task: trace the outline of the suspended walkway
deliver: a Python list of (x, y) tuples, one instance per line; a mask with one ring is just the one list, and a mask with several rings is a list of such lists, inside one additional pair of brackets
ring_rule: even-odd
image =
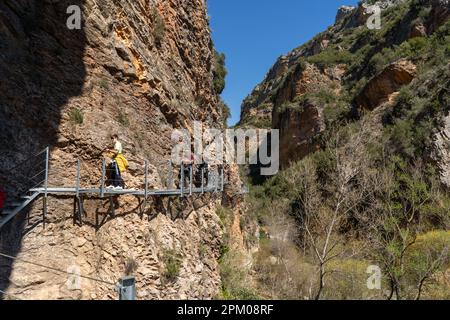
[(223, 192), (225, 183), (223, 167), (218, 167), (214, 170), (209, 170), (202, 168), (196, 173), (200, 175), (200, 181), (194, 181), (193, 166), (184, 167), (182, 164), (179, 169), (180, 179), (178, 188), (171, 188), (174, 184), (173, 174), (174, 168), (169, 161), (167, 188), (160, 190), (149, 188), (148, 161), (145, 162), (143, 188), (142, 190), (130, 189), (110, 189), (106, 187), (107, 179), (106, 159), (102, 163), (102, 172), (98, 188), (87, 188), (81, 187), (81, 162), (77, 159), (76, 177), (74, 182), (75, 186), (68, 187), (62, 186), (57, 187), (49, 186), (50, 156), (49, 147), (29, 157), (7, 172), (14, 178), (7, 179), (8, 183), (26, 186), (14, 191), (17, 195), (13, 201), (8, 200), (0, 214), (0, 229), (4, 226), (36, 200), (42, 197), (43, 201), (43, 221), (45, 227), (45, 219), (48, 210), (47, 203), (48, 196), (68, 196), (74, 198), (74, 219), (82, 223), (82, 214), (85, 213), (83, 202), (84, 197), (93, 196), (110, 200), (110, 206), (108, 213), (114, 214), (114, 208), (113, 197), (125, 195), (135, 196), (143, 199), (141, 208), (145, 208), (148, 198), (156, 196), (174, 196), (185, 197), (199, 194)]

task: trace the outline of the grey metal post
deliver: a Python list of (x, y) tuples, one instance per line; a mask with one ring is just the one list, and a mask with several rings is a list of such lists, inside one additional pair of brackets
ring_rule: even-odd
[(184, 165), (185, 164), (181, 163), (181, 172), (180, 177), (181, 181), (180, 181), (181, 197), (185, 196), (184, 195)]
[(190, 180), (190, 184), (189, 186), (190, 190), (189, 193), (190, 191), (190, 196), (192, 196), (193, 182), (193, 164), (191, 164), (190, 169), (190, 173), (189, 171), (190, 177), (189, 176)]
[(145, 164), (145, 200), (147, 200), (148, 194), (148, 162), (146, 159)]
[(216, 170), (215, 171), (215, 175), (214, 173), (215, 179), (215, 192), (218, 192), (219, 188), (219, 170), (218, 166)]
[(79, 197), (80, 181), (80, 161), (78, 158), (77, 163), (77, 169), (76, 186), (76, 195), (77, 199)]
[(135, 277), (131, 276), (128, 277), (120, 278), (118, 286), (119, 296), (119, 300), (135, 300), (136, 298), (136, 294)]
[(204, 170), (205, 172), (204, 167), (202, 167), (201, 172), (201, 193), (204, 194)]
[(48, 180), (49, 172), (48, 174), (49, 168), (49, 147), (47, 147), (45, 153), (46, 153), (45, 168), (45, 198), (47, 198), (48, 192)]
[(104, 190), (105, 178), (106, 166), (106, 162), (104, 158), (103, 159), (102, 164), (102, 168), (101, 185), (100, 194), (103, 199), (104, 196)]
[(221, 170), (221, 192), (225, 191), (224, 190), (224, 168), (222, 165)]
[(44, 185), (45, 191), (43, 201), (43, 226), (45, 229), (45, 221), (48, 209), (47, 205), (48, 193), (48, 187), (49, 167), (49, 148), (48, 146), (45, 150), (46, 159), (45, 162), (45, 180)]

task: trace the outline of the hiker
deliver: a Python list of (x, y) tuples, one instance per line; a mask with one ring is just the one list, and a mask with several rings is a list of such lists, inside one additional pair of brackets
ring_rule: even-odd
[(109, 176), (111, 185), (107, 186), (108, 189), (112, 189), (121, 190), (125, 187), (122, 175), (128, 167), (128, 163), (127, 159), (123, 155), (123, 148), (122, 144), (119, 140), (118, 134), (112, 134), (111, 137), (113, 148), (107, 150), (111, 155), (112, 160), (109, 166)]
[(180, 170), (180, 176), (179, 174), (180, 183), (180, 187), (181, 185), (181, 184), (186, 185), (186, 179), (189, 183), (190, 179), (190, 170), (192, 167), (192, 171), (194, 169), (193, 164), (194, 166), (195, 159), (194, 155), (191, 151), (190, 157), (185, 157), (182, 161), (183, 166), (184, 170), (184, 181), (181, 181), (182, 180), (181, 177), (182, 177), (181, 172), (181, 167)]
[[(195, 166), (194, 173), (194, 185), (197, 187), (201, 187), (202, 183), (202, 179), (203, 181), (203, 185), (206, 186), (208, 182), (208, 165), (204, 160), (203, 162)], [(203, 176), (202, 174), (203, 172)]]

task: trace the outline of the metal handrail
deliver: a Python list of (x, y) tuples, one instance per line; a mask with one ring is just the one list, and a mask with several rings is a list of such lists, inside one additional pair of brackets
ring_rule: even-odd
[[(176, 189), (181, 197), (194, 194), (194, 185), (199, 184), (197, 190), (203, 194), (210, 189), (209, 184), (206, 187), (205, 175), (209, 175), (204, 166), (200, 167), (194, 172), (194, 165), (187, 166), (183, 163), (179, 165), (180, 170), (178, 190)], [(46, 199), (48, 195), (49, 185), (49, 147), (37, 154), (39, 155), (46, 151), (45, 164), (45, 169), (38, 172), (31, 177), (26, 177), (26, 185), (21, 190), (21, 192), (27, 192), (31, 190), (40, 188)], [(224, 168), (218, 165), (212, 174), (213, 184), (210, 186), (217, 192), (224, 190)], [(106, 159), (102, 159), (102, 164), (100, 182), (100, 196), (103, 197), (107, 194), (105, 186), (107, 182), (109, 169), (106, 165)], [(143, 170), (138, 170), (144, 173), (143, 184), (144, 182), (144, 198), (148, 199), (150, 193), (149, 188), (149, 162), (146, 160), (144, 161)], [(80, 182), (81, 176), (81, 162), (78, 158), (76, 161), (76, 179), (75, 192), (79, 197), (81, 188)], [(173, 172), (174, 168), (173, 163), (169, 161), (170, 166), (168, 169), (169, 176), (173, 179)], [(46, 175), (43, 179), (37, 182), (42, 175)], [(31, 172), (35, 172), (34, 168), (30, 168)], [(171, 190), (172, 186), (168, 185), (168, 189)], [(186, 177), (190, 180), (186, 184)], [(28, 185), (32, 185), (31, 189)], [(43, 163), (41, 161), (37, 163)]]
[[(49, 147), (37, 152), (12, 166), (5, 171), (5, 179), (10, 187), (11, 194), (18, 196), (29, 193), (28, 192), (32, 189), (45, 185), (48, 190), (49, 151)], [(45, 151), (45, 159), (42, 159), (42, 155)]]
[[(46, 148), (37, 153), (27, 157), (27, 158), (14, 165), (14, 166), (5, 170), (6, 171), (12, 171), (16, 169), (22, 165), (23, 165), (28, 161), (31, 159), (36, 158), (41, 155), (41, 154), (47, 150), (47, 148)], [(42, 162), (43, 162), (46, 160), (44, 159)]]
[(28, 179), (31, 180), (32, 180), (36, 178), (40, 175), (46, 172), (45, 168), (44, 170), (41, 171), (37, 174), (30, 178)]
[(30, 188), (29, 189), (29, 190), (38, 188), (39, 187), (46, 182), (44, 181), (46, 180), (43, 180), (41, 181), (35, 185)]

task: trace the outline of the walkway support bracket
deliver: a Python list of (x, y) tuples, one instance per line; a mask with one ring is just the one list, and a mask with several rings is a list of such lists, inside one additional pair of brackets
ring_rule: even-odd
[(85, 212), (83, 200), (83, 198), (80, 194), (80, 196), (75, 196), (74, 199), (74, 224), (78, 223), (81, 227), (83, 225), (83, 221), (82, 217)]
[(109, 196), (109, 205), (108, 214), (109, 214), (113, 217), (115, 217), (115, 206), (113, 198), (113, 196)]
[(201, 193), (204, 194), (204, 176), (205, 170), (203, 166), (201, 169)]

